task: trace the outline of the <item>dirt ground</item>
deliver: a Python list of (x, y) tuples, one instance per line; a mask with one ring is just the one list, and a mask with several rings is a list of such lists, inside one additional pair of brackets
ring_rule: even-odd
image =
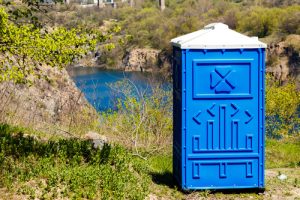
[[(300, 168), (280, 168), (276, 169), (268, 169), (265, 171), (266, 179), (266, 188), (264, 192), (259, 193), (251, 192), (253, 193), (239, 192), (230, 192), (226, 193), (206, 191), (198, 192), (194, 192), (187, 194), (182, 193), (175, 188), (171, 188), (167, 186), (161, 186), (153, 185), (154, 192), (149, 195), (149, 200), (164, 200), (175, 199), (198, 200), (206, 199), (210, 200), (214, 200), (218, 199), (227, 200), (238, 199), (236, 200), (247, 199), (261, 199), (284, 200), (300, 200)], [(277, 177), (282, 174), (287, 176), (286, 180), (281, 180)]]

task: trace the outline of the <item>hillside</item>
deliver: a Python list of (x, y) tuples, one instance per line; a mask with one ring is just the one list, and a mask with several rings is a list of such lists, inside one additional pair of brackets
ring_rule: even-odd
[[(196, 1), (192, 0), (181, 1), (171, 0), (166, 1), (166, 9), (163, 11), (160, 10), (156, 1), (146, 0), (135, 0), (135, 6), (131, 7), (126, 3), (118, 3), (118, 8), (114, 9), (109, 7), (101, 8), (81, 8), (75, 5), (61, 6), (48, 13), (51, 19), (50, 23), (52, 26), (61, 24), (65, 26), (70, 27), (77, 25), (82, 26), (88, 26), (101, 27), (106, 26), (108, 22), (120, 25), (122, 30), (119, 34), (115, 36), (116, 46), (113, 50), (107, 51), (100, 48), (101, 55), (98, 60), (94, 65), (104, 65), (109, 68), (113, 68), (131, 70), (143, 70), (144, 65), (150, 65), (153, 71), (161, 71), (165, 73), (170, 73), (171, 51), (171, 46), (169, 42), (172, 38), (203, 28), (207, 24), (215, 22), (222, 22), (229, 25), (229, 27), (250, 36), (258, 36), (261, 40), (266, 42), (269, 46), (267, 54), (267, 66), (272, 73), (280, 80), (286, 81), (288, 77), (299, 78), (299, 48), (300, 20), (300, 5), (295, 1), (290, 0), (280, 1), (270, 1), (266, 0), (256, 1), (238, 0), (225, 1), (217, 0), (215, 1), (203, 0)], [(145, 55), (139, 57), (140, 63), (136, 62), (129, 62), (135, 59), (136, 52), (141, 48)], [(155, 55), (156, 59), (153, 61), (153, 49), (158, 51)]]
[(43, 70), (47, 79), (42, 79), (34, 78), (32, 85), (22, 85), (11, 82), (4, 82), (0, 83), (0, 122), (31, 128), (42, 131), (45, 135), (50, 134), (47, 138), (53, 136), (62, 136), (70, 137), (75, 131), (78, 135), (87, 133), (89, 131), (81, 128), (84, 127), (88, 128), (92, 122), (91, 119), (97, 120), (97, 114), (93, 107), (88, 103), (83, 93), (78, 89), (73, 81), (69, 76), (65, 69), (59, 70), (55, 68), (45, 66), (40, 70)]

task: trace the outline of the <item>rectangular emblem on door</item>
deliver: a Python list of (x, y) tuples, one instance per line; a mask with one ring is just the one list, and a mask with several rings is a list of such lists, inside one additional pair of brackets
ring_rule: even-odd
[(229, 98), (251, 98), (251, 65), (252, 59), (246, 60), (193, 60), (193, 73), (192, 77), (193, 79), (192, 83), (193, 89), (193, 99), (204, 99)]
[(223, 186), (224, 184), (228, 184), (228, 186), (237, 187), (244, 182), (248, 182), (250, 184), (256, 185), (256, 180), (253, 178), (257, 178), (257, 174), (254, 169), (258, 167), (258, 159), (251, 159), (247, 160), (241, 159), (242, 160), (236, 159), (238, 160), (226, 159), (228, 160), (212, 161), (192, 161), (192, 170), (190, 175), (189, 173), (190, 182), (195, 185), (200, 184), (213, 187)]

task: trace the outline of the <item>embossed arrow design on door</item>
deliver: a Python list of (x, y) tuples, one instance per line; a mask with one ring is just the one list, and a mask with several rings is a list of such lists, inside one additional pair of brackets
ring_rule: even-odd
[(199, 110), (199, 111), (193, 118), (193, 119), (196, 123), (200, 125), (201, 124), (200, 120), (201, 110)]
[(253, 118), (252, 114), (247, 110), (246, 109), (245, 113), (248, 117), (248, 120), (244, 122), (246, 123), (244, 124), (248, 124)]
[(231, 115), (231, 117), (233, 117), (239, 112), (239, 108), (236, 104), (232, 103), (231, 102), (231, 107), (232, 107), (234, 111), (233, 112)]
[(214, 103), (208, 110), (207, 108), (207, 112), (213, 117), (215, 116), (215, 112), (214, 109), (216, 104)]

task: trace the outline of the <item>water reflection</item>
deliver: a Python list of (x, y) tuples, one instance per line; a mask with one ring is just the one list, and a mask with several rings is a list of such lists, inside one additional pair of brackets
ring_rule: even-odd
[(97, 68), (83, 67), (79, 67), (75, 68), (68, 69), (69, 74), (73, 79), (78, 88), (82, 91), (89, 102), (99, 111), (105, 111), (109, 109), (116, 110), (115, 100), (121, 96), (109, 86), (125, 79), (131, 80), (129, 81), (137, 87), (137, 89), (142, 91), (151, 95), (151, 87), (158, 84), (162, 84), (165, 89), (170, 89), (171, 84), (161, 75), (153, 73), (137, 72), (129, 72), (106, 70), (102, 70)]

